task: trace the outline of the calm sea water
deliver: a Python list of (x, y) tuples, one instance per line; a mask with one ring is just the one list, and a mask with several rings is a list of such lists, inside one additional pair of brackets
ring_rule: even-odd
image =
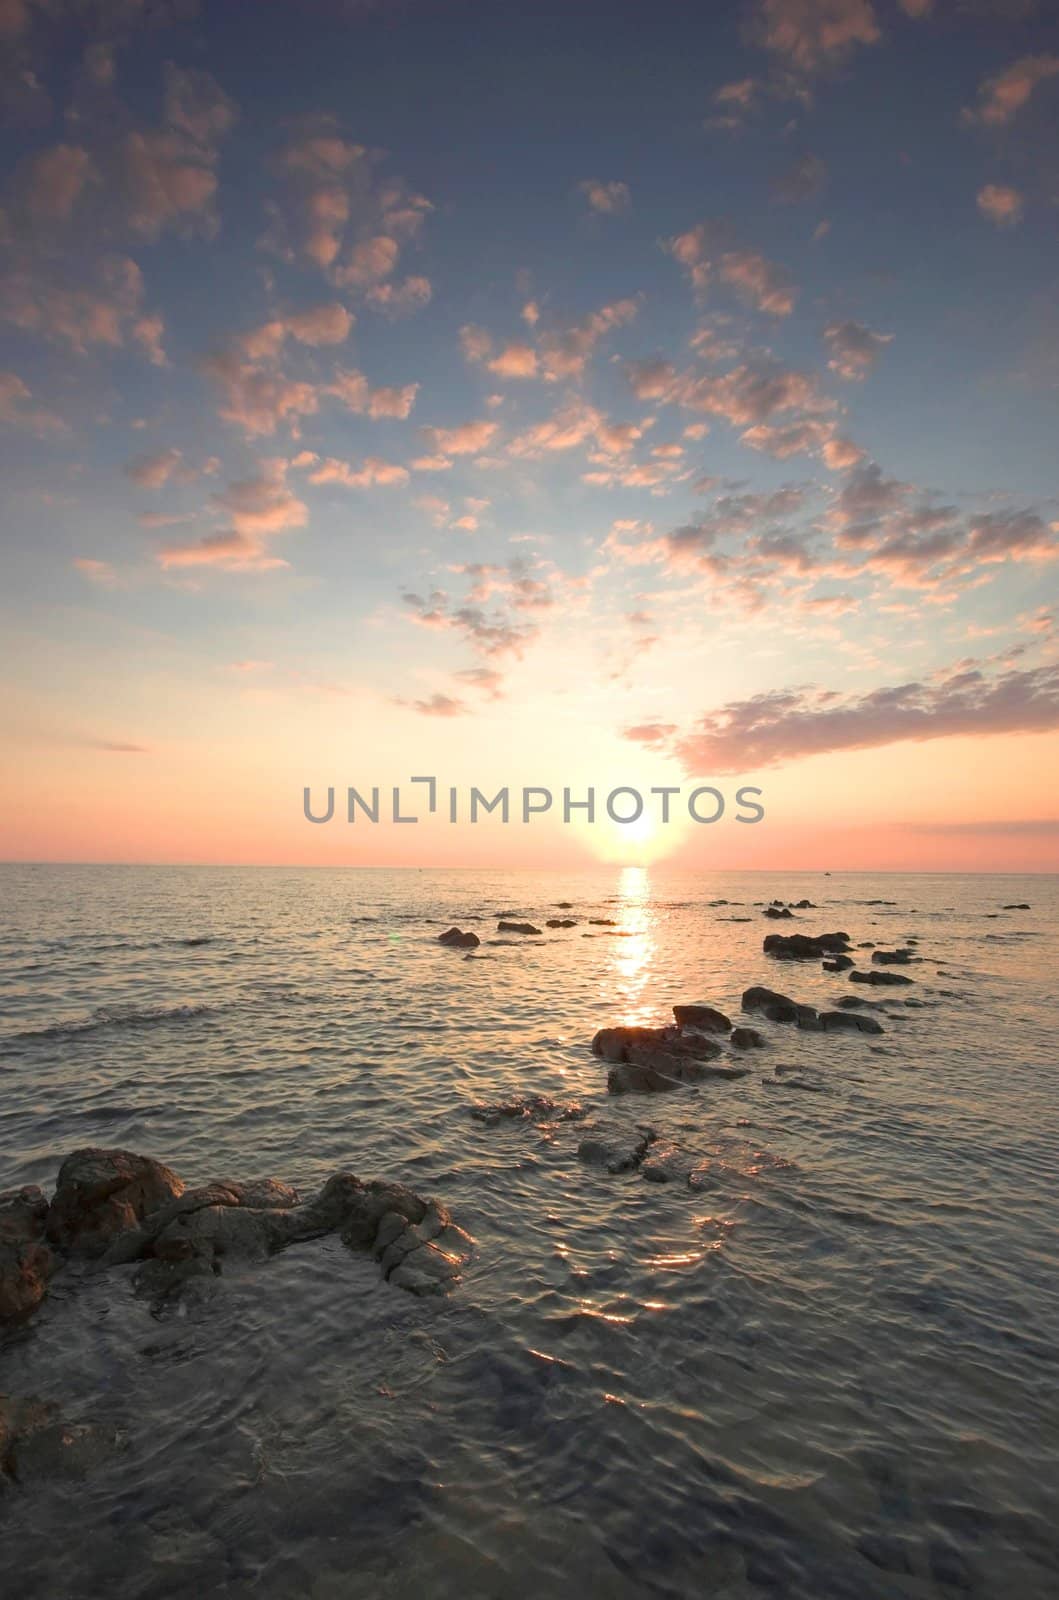
[[(1054, 1596), (1059, 1590), (1059, 1532), (1054, 1495), (1059, 1294), (1053, 1253), (1059, 1212), (1056, 992), (1059, 879), (982, 876), (671, 875), (632, 869), (584, 873), (0, 867), (0, 1187), (31, 1181), (50, 1189), (63, 1154), (82, 1144), (120, 1145), (165, 1159), (189, 1182), (272, 1175), (311, 1190), (337, 1168), (400, 1179), (443, 1199), (478, 1247), (453, 1299), (421, 1302), (382, 1282), (375, 1264), (328, 1238), (232, 1274), (191, 1314), (157, 1317), (131, 1293), (128, 1271), (61, 1274), (39, 1314), (0, 1347), (0, 1390), (57, 1399), (67, 1420), (118, 1422), (128, 1447), (87, 1480), (0, 1495), (0, 1587), (20, 1596), (490, 1597), (845, 1597)], [(748, 1018), (770, 1035), (748, 1078), (665, 1096), (607, 1098), (606, 1067), (588, 1052), (594, 1030), (614, 1021), (665, 1021), (673, 1002), (707, 1000), (732, 1014), (753, 982), (824, 1007), (849, 991), (886, 1001), (884, 1036), (808, 1035)], [(584, 1103), (592, 1120), (630, 1129), (645, 1120), (688, 1152), (696, 1186), (604, 1174), (577, 1159), (584, 1123), (483, 1125), (473, 1106), (529, 1092)], [(909, 989), (855, 991), (815, 963), (772, 964), (760, 944), (773, 926), (891, 944), (920, 940)], [(578, 917), (578, 927), (515, 945), (489, 943), (498, 913)], [(769, 924), (753, 902), (808, 897), (821, 907), (790, 924)], [(820, 1094), (767, 1086), (777, 1064), (805, 1067), (825, 1084)], [(437, 946), (436, 934), (453, 921), (483, 936), (476, 960)]]

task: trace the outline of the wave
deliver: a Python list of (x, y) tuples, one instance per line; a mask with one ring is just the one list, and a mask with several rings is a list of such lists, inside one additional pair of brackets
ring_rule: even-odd
[(191, 1020), (210, 1013), (214, 1008), (202, 1003), (184, 1003), (170, 1006), (107, 1005), (96, 1008), (88, 1017), (71, 1019), (21, 1031), (12, 1037), (16, 1039), (41, 1039), (74, 1036), (107, 1028), (151, 1026), (155, 1024)]

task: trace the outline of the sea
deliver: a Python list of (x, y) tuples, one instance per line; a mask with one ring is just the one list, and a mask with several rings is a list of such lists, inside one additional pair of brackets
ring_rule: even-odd
[[(1059, 1209), (1059, 878), (1046, 876), (689, 872), (616, 866), (581, 872), (12, 865), (0, 867), (0, 1189), (33, 1182), (51, 1193), (64, 1155), (91, 1144), (158, 1157), (189, 1183), (274, 1176), (310, 1195), (336, 1170), (400, 1181), (442, 1202), (475, 1245), (452, 1294), (421, 1299), (385, 1281), (376, 1262), (330, 1236), (224, 1272), (208, 1294), (160, 1308), (134, 1293), (131, 1268), (65, 1267), (34, 1316), (0, 1334), (0, 1392), (54, 1401), (70, 1427), (106, 1426), (121, 1446), (81, 1473), (0, 1487), (0, 1591), (20, 1600), (234, 1596), (320, 1600), (631, 1600), (636, 1597), (1046, 1600), (1059, 1594), (1059, 1274), (1055, 1268)], [(685, 1002), (707, 1003), (765, 1034), (766, 1046), (739, 1057), (750, 1074), (662, 1093), (613, 1095), (590, 1041), (606, 1025), (664, 1023)], [(762, 947), (774, 932), (847, 932), (862, 970), (876, 948), (913, 950), (905, 986), (867, 988), (813, 960), (777, 962)], [(883, 1033), (808, 1033), (739, 1010), (747, 987), (763, 984), (822, 1010), (859, 993)], [(589, 1164), (578, 1149), (591, 1133), (633, 1142), (645, 1128), (669, 1155), (668, 1182)], [(480, 936), (469, 953), (437, 942), (453, 924)], [(764, 916), (771, 901), (813, 903), (778, 921)], [(540, 936), (497, 931), (502, 918), (533, 923)]]

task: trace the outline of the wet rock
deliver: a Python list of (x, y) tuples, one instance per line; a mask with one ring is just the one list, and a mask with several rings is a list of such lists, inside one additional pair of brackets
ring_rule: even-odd
[(46, 1241), (47, 1199), (38, 1186), (26, 1186), (0, 1193), (0, 1322), (29, 1313), (40, 1303), (57, 1262)]
[(601, 918), (589, 918), (590, 925), (612, 927), (617, 925), (615, 919)]
[(878, 971), (873, 969), (866, 971), (853, 970), (849, 974), (850, 981), (862, 984), (877, 986), (891, 986), (911, 984), (914, 980), (905, 975), (887, 970)]
[(1030, 910), (1031, 908), (1030, 904), (1026, 903), (1014, 903), (1003, 906), (1002, 910)]
[(753, 986), (743, 993), (741, 1004), (744, 1011), (760, 1012), (769, 1020), (779, 1023), (792, 1023), (807, 1031), (816, 1031), (817, 1013), (813, 1007), (795, 1002), (788, 997), (762, 986)]
[(566, 910), (574, 908), (572, 902), (561, 901), (556, 903), (558, 909)]
[[(466, 1232), (454, 1224), (447, 1210), (434, 1200), (429, 1200), (418, 1220), (408, 1220), (405, 1210), (386, 1211), (379, 1220), (372, 1249), (388, 1282), (420, 1296), (441, 1295), (453, 1289), (473, 1251), (474, 1242)], [(352, 1242), (343, 1231), (343, 1242)]]
[(568, 918), (554, 918), (547, 920), (545, 927), (552, 929), (562, 929), (577, 926), (576, 919)]
[(793, 913), (786, 907), (771, 906), (766, 907), (763, 913), (764, 916), (773, 919), (790, 919)]
[(804, 899), (794, 904), (794, 909), (818, 909), (809, 899)]
[(831, 960), (823, 960), (822, 969), (827, 972), (841, 972), (851, 970), (855, 964), (853, 958), (845, 955), (837, 955)]
[(730, 1039), (731, 1046), (739, 1049), (765, 1048), (767, 1042), (763, 1036), (755, 1029), (745, 1026), (738, 1026), (733, 1029)]
[(878, 1021), (871, 1017), (855, 1011), (841, 1010), (821, 1013), (818, 1019), (823, 1032), (843, 1031), (858, 1032), (868, 1034), (882, 1034), (884, 1030)]
[(679, 1027), (714, 1033), (729, 1033), (732, 1027), (730, 1019), (718, 1010), (709, 1006), (700, 1004), (688, 1004), (673, 1006), (673, 1015)]
[(819, 959), (824, 956), (845, 954), (849, 945), (849, 936), (844, 931), (813, 936), (801, 934), (784, 935), (771, 933), (763, 940), (763, 951), (776, 959)]
[(87, 1424), (70, 1424), (63, 1421), (55, 1404), (32, 1397), (20, 1399), (0, 1395), (0, 1474), (23, 1485), (66, 1479), (79, 1479), (109, 1460), (121, 1446), (121, 1434), (116, 1428)]
[(617, 1174), (632, 1171), (639, 1167), (656, 1136), (651, 1128), (640, 1128), (633, 1130), (613, 1128), (605, 1125), (589, 1131), (578, 1145), (578, 1157), (587, 1164), (599, 1167), (611, 1174)]
[(503, 1121), (511, 1120), (532, 1121), (538, 1123), (573, 1121), (584, 1119), (588, 1114), (586, 1108), (578, 1103), (561, 1104), (544, 1095), (537, 1094), (517, 1098), (510, 1101), (476, 1105), (471, 1108), (471, 1117), (491, 1127)]
[(628, 1053), (628, 1059), (611, 1067), (608, 1073), (608, 1091), (613, 1094), (666, 1092), (682, 1086), (696, 1084), (710, 1078), (735, 1079), (748, 1075), (749, 1069), (720, 1063), (687, 1054), (680, 1054), (655, 1047), (633, 1046)]
[(147, 1215), (184, 1192), (184, 1185), (176, 1174), (152, 1158), (121, 1150), (90, 1147), (75, 1151), (63, 1162), (58, 1175), (56, 1192), (48, 1212), (46, 1230), (49, 1243), (68, 1253), (90, 1257), (101, 1256), (115, 1237), (140, 1223)]
[(641, 1166), (641, 1175), (646, 1181), (658, 1184), (667, 1184), (675, 1181), (687, 1184), (694, 1163), (688, 1152), (675, 1143), (656, 1141), (651, 1146)]
[(879, 1007), (880, 1002), (874, 1002), (858, 995), (846, 995), (837, 1000), (837, 1005), (845, 1010), (875, 1009)]
[(903, 947), (890, 951), (877, 948), (872, 951), (872, 962), (884, 965), (907, 964), (913, 959), (914, 953), (912, 949), (907, 947)]
[(761, 1079), (765, 1087), (779, 1088), (810, 1092), (824, 1092), (824, 1084), (791, 1066), (776, 1066), (774, 1077)]
[(517, 933), (527, 935), (540, 935), (542, 930), (527, 922), (517, 922), (500, 919), (497, 925), (497, 931), (502, 932)]
[(445, 946), (463, 949), (470, 949), (478, 947), (481, 942), (478, 935), (471, 931), (463, 931), (454, 926), (438, 936), (438, 942)]

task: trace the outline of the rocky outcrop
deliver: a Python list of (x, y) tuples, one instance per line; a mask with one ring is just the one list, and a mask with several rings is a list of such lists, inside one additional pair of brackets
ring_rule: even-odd
[(0, 1193), (0, 1322), (29, 1313), (36, 1307), (44, 1296), (48, 1281), (56, 1267), (56, 1259), (46, 1240), (47, 1198), (37, 1186), (25, 1186)]
[(702, 1032), (728, 1034), (732, 1028), (732, 1023), (728, 1017), (715, 1008), (700, 1004), (674, 1005), (673, 1014), (678, 1027), (693, 1029)]
[(592, 1052), (613, 1064), (608, 1074), (608, 1091), (615, 1094), (661, 1092), (713, 1078), (737, 1078), (745, 1075), (749, 1069), (716, 1061), (722, 1054), (720, 1044), (697, 1031), (670, 1025), (662, 1028), (623, 1026), (600, 1030), (592, 1041)]
[(478, 947), (481, 943), (479, 936), (472, 931), (464, 931), (454, 926), (438, 936), (438, 942), (444, 946), (463, 949), (470, 949)]
[(822, 969), (828, 972), (841, 972), (850, 970), (854, 967), (855, 963), (852, 957), (843, 955), (837, 955), (831, 960), (823, 960)]
[(744, 1049), (765, 1048), (767, 1043), (765, 1039), (756, 1029), (745, 1026), (738, 1026), (733, 1029), (730, 1039), (730, 1044), (737, 1049)]
[(801, 934), (784, 935), (771, 933), (763, 941), (763, 951), (775, 959), (819, 959), (824, 956), (845, 954), (849, 947), (849, 936), (844, 931), (813, 936)]
[(862, 984), (877, 986), (891, 986), (911, 984), (914, 980), (906, 975), (886, 970), (872, 970), (864, 971), (854, 970), (849, 973), (850, 981)]
[(540, 935), (542, 930), (527, 922), (518, 922), (500, 919), (497, 925), (497, 931), (530, 935)]
[(616, 920), (607, 918), (589, 918), (589, 924), (596, 926), (605, 926), (612, 927), (617, 925)]
[(874, 949), (871, 956), (872, 962), (885, 965), (902, 964), (908, 964), (914, 957), (914, 951), (909, 947), (903, 947), (889, 951), (878, 948)]
[(85, 1148), (77, 1150), (65, 1159), (59, 1171), (56, 1191), (47, 1215), (46, 1231), (49, 1242), (66, 1254), (90, 1257), (102, 1256), (115, 1237), (140, 1223), (143, 1218), (183, 1193), (184, 1185), (178, 1176), (155, 1159), (118, 1149)]
[(844, 1031), (878, 1035), (885, 1032), (879, 1022), (870, 1016), (855, 1011), (841, 1010), (819, 1013), (818, 1020), (821, 1031), (828, 1032)]
[(564, 929), (573, 927), (577, 925), (576, 919), (570, 918), (553, 918), (547, 920), (545, 926), (550, 929)]
[(764, 909), (763, 914), (766, 917), (772, 919), (792, 919), (792, 912), (786, 907), (781, 907), (770, 905)]
[(1013, 903), (1002, 906), (1002, 910), (1030, 910), (1031, 908), (1030, 904), (1026, 903)]

